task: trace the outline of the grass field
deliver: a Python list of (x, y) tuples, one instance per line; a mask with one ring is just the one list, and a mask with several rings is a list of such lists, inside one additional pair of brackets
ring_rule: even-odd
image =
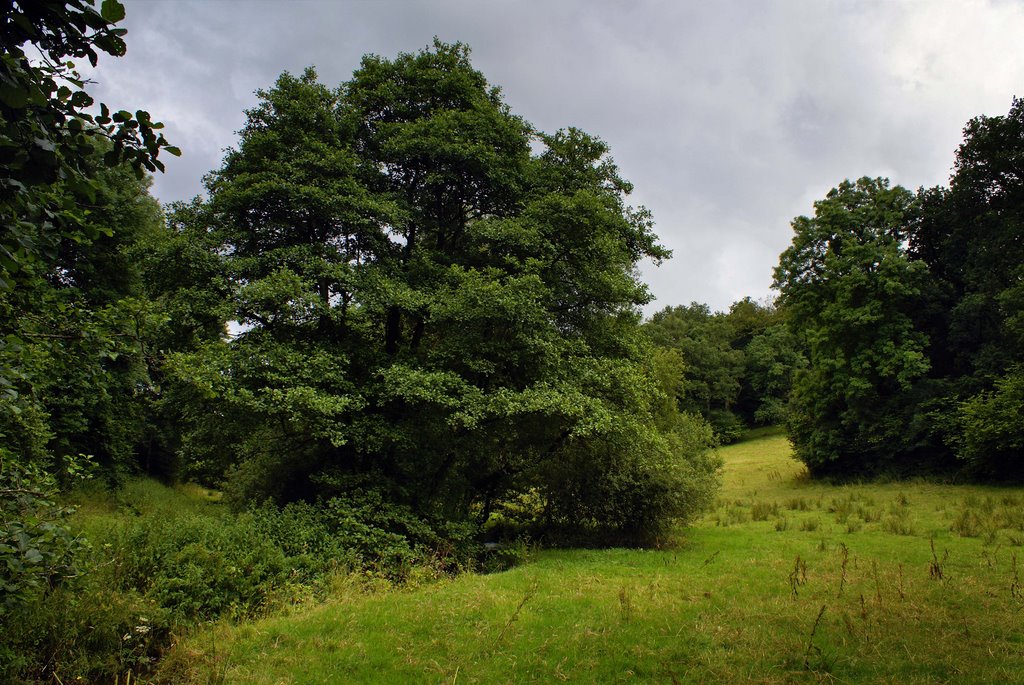
[(833, 486), (808, 481), (783, 436), (764, 435), (721, 450), (725, 461), (724, 484), (717, 507), (670, 548), (660, 550), (544, 551), (524, 566), (497, 575), (461, 577), (413, 589), (368, 592), (359, 579), (341, 579), (329, 602), (242, 625), (218, 624), (189, 636), (173, 649), (162, 676), (167, 681), (197, 683), (668, 683), (799, 682), (874, 683), (1024, 683), (1024, 493), (1018, 489), (944, 485), (922, 482)]

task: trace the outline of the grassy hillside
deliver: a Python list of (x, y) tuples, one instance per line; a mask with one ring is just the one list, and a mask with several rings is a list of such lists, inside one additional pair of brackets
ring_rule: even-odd
[(1022, 626), (1024, 558), (1024, 492), (1014, 489), (910, 483), (833, 486), (806, 481), (784, 437), (767, 435), (723, 449), (725, 481), (718, 507), (672, 548), (661, 550), (552, 551), (539, 553), (532, 563), (499, 575), (462, 577), (410, 590), (370, 591), (356, 578), (342, 580), (326, 604), (240, 626), (219, 623), (178, 643), (163, 673), (165, 680), (194, 683), (281, 683), (762, 682), (992, 683), (1021, 681), (1024, 670), (1024, 630)]

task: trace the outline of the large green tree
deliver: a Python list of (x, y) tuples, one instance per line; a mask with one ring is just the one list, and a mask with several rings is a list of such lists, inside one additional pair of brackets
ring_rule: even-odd
[(319, 84), (312, 70), (296, 77), (285, 73), (250, 112), (238, 146), (209, 178), (209, 201), (188, 208), (189, 222), (214, 237), (213, 253), (224, 256), (239, 333), (232, 342), (213, 342), (172, 362), (192, 408), (183, 453), (210, 473), (226, 468), (229, 490), (238, 500), (346, 497), (370, 489), (430, 519), (483, 521), (515, 499), (533, 497), (535, 522), (647, 535), (705, 502), (712, 468), (692, 442), (672, 442), (656, 418), (658, 390), (648, 344), (640, 332), (638, 307), (650, 298), (634, 267), (643, 258), (663, 259), (669, 254), (656, 243), (648, 213), (625, 204), (631, 186), (620, 177), (603, 142), (573, 128), (550, 135), (535, 133), (470, 64), (466, 46), (437, 43), (430, 49), (394, 59), (367, 56), (351, 80), (335, 90)]
[(782, 255), (775, 276), (791, 328), (807, 346), (809, 366), (795, 376), (790, 405), (790, 429), (799, 454), (815, 471), (861, 473), (883, 469), (904, 472), (960, 468), (975, 476), (1008, 478), (1024, 475), (1017, 424), (1021, 413), (1021, 370), (1024, 366), (1024, 269), (1024, 101), (1015, 99), (1007, 116), (980, 116), (967, 123), (949, 186), (920, 190), (916, 197), (879, 179), (844, 183), (815, 206), (815, 217), (794, 220), (794, 244)]
[(912, 419), (915, 406), (911, 389), (929, 371), (928, 338), (915, 321), (919, 304), (931, 280), (926, 264), (909, 258), (905, 246), (914, 197), (909, 191), (880, 179), (863, 178), (855, 182), (845, 181), (814, 205), (815, 216), (795, 218), (793, 243), (781, 256), (774, 278), (791, 326), (806, 348), (808, 365), (794, 376), (788, 427), (798, 455), (815, 473), (854, 472), (918, 467), (904, 463), (914, 457), (915, 432)]

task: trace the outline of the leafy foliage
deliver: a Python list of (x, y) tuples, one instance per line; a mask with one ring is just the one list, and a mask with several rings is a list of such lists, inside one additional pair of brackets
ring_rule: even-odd
[[(20, 608), (45, 591), (50, 590), (77, 574), (75, 556), (83, 550), (83, 543), (69, 532), (63, 523), (71, 511), (56, 504), (58, 491), (55, 478), (37, 465), (23, 465), (6, 450), (0, 450), (0, 526), (0, 619), (6, 620), (11, 612)], [(76, 471), (84, 467), (79, 463), (71, 468)]]
[(61, 242), (48, 270), (39, 277), (22, 281), (19, 288), (0, 294), (0, 330), (4, 344), (0, 349), (0, 366), (8, 370), (6, 397), (0, 398), (0, 426), (9, 447), (27, 462), (48, 463), (60, 475), (65, 459), (91, 453), (112, 479), (136, 468), (136, 451), (146, 432), (147, 404), (153, 393), (149, 370), (154, 361), (147, 348), (149, 332), (160, 316), (143, 292), (139, 265), (131, 260), (132, 250), (161, 229), (159, 207), (148, 194), (147, 183), (139, 181), (126, 169), (95, 171), (96, 196), (104, 203), (91, 213), (90, 224), (108, 233), (85, 247), (72, 239)]
[(893, 465), (906, 450), (910, 439), (903, 419), (911, 386), (928, 372), (927, 336), (916, 328), (913, 312), (928, 283), (929, 272), (923, 263), (909, 259), (903, 247), (906, 224), (914, 196), (899, 186), (891, 188), (886, 180), (862, 178), (855, 183), (845, 182), (815, 204), (815, 217), (798, 217), (793, 223), (795, 234), (792, 246), (782, 254), (774, 279), (791, 324), (808, 348), (808, 366), (795, 374), (789, 426), (798, 456), (818, 472), (882, 468)]
[[(103, 160), (108, 167), (128, 162), (141, 177), (145, 171), (163, 170), (158, 153), (181, 154), (158, 133), (163, 124), (152, 121), (148, 112), (111, 111), (101, 103), (99, 116), (87, 112), (95, 102), (83, 89), (83, 81), (68, 58), (86, 58), (95, 67), (100, 52), (116, 57), (125, 54), (124, 29), (113, 28), (124, 16), (124, 9), (117, 0), (104, 0), (99, 12), (94, 9), (92, 0), (42, 1), (4, 3), (0, 34), (3, 49), (0, 64), (0, 215), (4, 231), (0, 240), (0, 289), (9, 289), (40, 265), (44, 268), (60, 240), (69, 238), (84, 242), (99, 237), (96, 225), (86, 222), (81, 206), (63, 188), (91, 198), (96, 190), (90, 169), (96, 138), (110, 141)], [(39, 62), (32, 63), (26, 43), (38, 50)]]
[(974, 395), (960, 405), (957, 414), (960, 425), (956, 444), (958, 455), (986, 475), (1017, 475), (1022, 473), (1021, 455), (1024, 450), (1024, 434), (1020, 429), (1020, 420), (1024, 406), (1024, 370), (1015, 366), (1005, 375), (996, 380), (994, 389)]
[(754, 420), (757, 424), (766, 425), (784, 424), (788, 415), (787, 404), (792, 387), (793, 375), (807, 363), (797, 338), (783, 320), (768, 326), (753, 337), (745, 349), (746, 359), (745, 382), (750, 386), (750, 394), (755, 400)]
[(948, 399), (933, 412), (949, 447), (975, 470), (992, 475), (1021, 477), (1019, 440), (1014, 429), (998, 428), (1000, 414), (1019, 415), (1024, 409), (1014, 391), (1024, 354), (1021, 313), (1024, 309), (1024, 291), (1021, 287), (1024, 221), (1024, 100), (1015, 99), (1007, 116), (974, 118), (964, 129), (965, 140), (957, 152), (954, 173), (949, 188), (921, 192), (921, 216), (914, 224), (910, 245), (912, 254), (928, 265), (936, 276), (935, 296), (924, 305), (931, 314), (927, 326), (935, 342), (932, 362), (946, 382)]
[(785, 404), (793, 371), (803, 362), (797, 339), (786, 333), (782, 323), (783, 312), (773, 305), (763, 305), (746, 298), (734, 303), (726, 313), (712, 313), (707, 305), (694, 303), (688, 306), (668, 307), (654, 314), (644, 327), (651, 341), (664, 351), (677, 353), (683, 368), (680, 384), (670, 391), (679, 410), (704, 417), (713, 427), (718, 441), (728, 443), (737, 440), (748, 425), (780, 423), (785, 419)]
[(732, 332), (724, 316), (712, 314), (707, 305), (694, 303), (687, 307), (670, 307), (655, 314), (647, 325), (652, 340), (659, 345), (679, 350), (690, 371), (685, 377), (681, 408), (693, 412), (708, 412), (713, 409), (729, 410), (735, 402), (739, 392), (742, 369), (742, 352), (733, 348), (730, 340)]
[(160, 228), (160, 209), (148, 194), (145, 172), (160, 169), (159, 152), (175, 154), (146, 111), (112, 113), (102, 104), (98, 115), (88, 113), (93, 103), (69, 58), (87, 58), (95, 65), (99, 53), (124, 54), (123, 30), (113, 27), (125, 14), (117, 0), (105, 0), (97, 12), (90, 0), (4, 2), (0, 27), (0, 265), (0, 487), (3, 493), (0, 562), (2, 574), (0, 673), (5, 679), (41, 664), (31, 654), (46, 655), (71, 633), (79, 635), (81, 646), (93, 642), (79, 629), (70, 627), (76, 620), (97, 628), (98, 641), (128, 649), (119, 632), (111, 642), (103, 614), (115, 604), (101, 601), (83, 614), (79, 610), (102, 592), (81, 601), (66, 587), (79, 581), (87, 546), (67, 529), (68, 510), (59, 504), (59, 489), (72, 485), (92, 456), (113, 480), (134, 468), (136, 449), (145, 432), (146, 401), (149, 394), (145, 334), (156, 315), (140, 292), (139, 270), (132, 261), (131, 248)]
[(844, 183), (815, 206), (815, 217), (794, 220), (794, 245), (783, 254), (775, 276), (793, 331), (808, 344), (809, 366), (795, 377), (789, 425), (800, 456), (816, 471), (866, 472), (882, 469), (904, 472), (952, 468), (954, 455), (974, 475), (1020, 477), (1020, 447), (1014, 423), (1023, 410), (1017, 390), (1021, 353), (1021, 279), (1024, 185), (1021, 162), (1024, 151), (1024, 102), (1016, 99), (1006, 117), (979, 117), (967, 123), (949, 188), (921, 189), (916, 198), (880, 179)]

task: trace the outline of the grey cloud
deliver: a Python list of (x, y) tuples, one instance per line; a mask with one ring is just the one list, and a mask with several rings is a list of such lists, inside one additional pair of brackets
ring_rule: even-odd
[(1014, 87), (1024, 82), (1024, 55), (1017, 46), (1024, 29), (1024, 7), (982, 0), (957, 3), (823, 2), (639, 2), (470, 0), (292, 2), (246, 1), (126, 0), (129, 54), (125, 58), (104, 60), (94, 75), (96, 96), (113, 104), (145, 108), (167, 123), (167, 136), (185, 151), (155, 183), (155, 193), (164, 201), (188, 198), (201, 191), (201, 175), (218, 166), (258, 88), (269, 87), (280, 73), (315, 65), (322, 81), (333, 86), (347, 79), (366, 52), (387, 56), (428, 46), (434, 36), (471, 45), (475, 65), (502, 90), (511, 108), (543, 131), (575, 125), (606, 140), (624, 175), (636, 184), (633, 201), (651, 208), (662, 240), (676, 255), (658, 269), (646, 264), (641, 271), (659, 300), (651, 308), (697, 300), (721, 310), (742, 296), (766, 297), (779, 252), (789, 243), (791, 217), (812, 211), (811, 203), (843, 178), (883, 174), (911, 188), (945, 181), (964, 122), (973, 115), (1006, 113)]

